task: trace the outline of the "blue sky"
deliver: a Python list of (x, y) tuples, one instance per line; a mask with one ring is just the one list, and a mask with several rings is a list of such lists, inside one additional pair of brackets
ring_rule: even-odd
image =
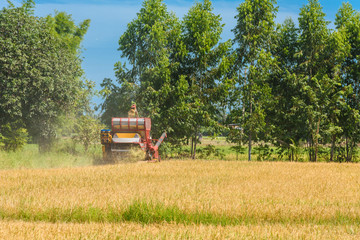
[[(97, 88), (100, 89), (100, 84), (105, 77), (114, 78), (113, 65), (120, 60), (120, 52), (117, 51), (119, 38), (126, 29), (127, 24), (136, 17), (136, 13), (141, 9), (142, 0), (35, 0), (36, 4), (35, 15), (44, 16), (55, 13), (53, 10), (64, 11), (72, 15), (76, 23), (78, 23), (85, 19), (91, 19), (90, 28), (82, 44), (84, 49), (82, 54), (83, 60), (82, 66), (86, 74), (86, 78), (93, 81), (97, 84)], [(227, 0), (213, 0), (214, 12), (221, 15), (225, 27), (222, 35), (223, 41), (233, 37), (231, 30), (235, 25), (236, 7), (243, 1)], [(291, 17), (296, 21), (300, 9), (308, 0), (278, 0), (279, 10), (277, 16), (277, 22), (281, 23), (286, 17)], [(170, 11), (173, 11), (180, 19), (184, 16), (195, 1), (185, 0), (163, 0)], [(342, 1), (338, 0), (320, 0), (327, 19), (333, 22), (336, 13), (341, 5)], [(356, 10), (360, 9), (360, 0), (348, 0)], [(7, 6), (6, 0), (0, 0), (0, 8)], [(100, 99), (94, 97), (94, 103), (101, 103)], [(11, 0), (16, 5), (20, 0)]]

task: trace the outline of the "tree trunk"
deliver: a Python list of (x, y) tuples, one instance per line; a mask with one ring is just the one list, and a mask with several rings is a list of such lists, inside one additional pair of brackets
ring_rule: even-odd
[[(237, 161), (238, 159), (238, 155), (240, 154), (240, 150), (242, 146), (243, 142), (244, 130), (243, 126), (239, 126), (240, 128), (240, 136), (239, 149), (237, 157)], [(245, 105), (243, 100), (242, 105), (242, 122), (244, 121), (245, 117)], [(245, 79), (246, 79), (246, 69), (245, 71)], [(244, 85), (246, 84), (246, 80), (245, 80), (244, 81)], [(240, 71), (239, 73), (239, 78), (240, 76)]]
[(251, 143), (252, 139), (252, 136), (251, 131), (250, 129), (249, 136), (249, 143), (248, 148), (249, 146), (248, 153), (248, 161), (251, 161), (251, 153), (252, 141)]
[(192, 136), (191, 141), (191, 159), (193, 155), (194, 138)]
[(197, 140), (195, 135), (194, 151), (193, 154), (193, 158), (195, 161), (196, 153)]
[(38, 142), (38, 146), (40, 154), (41, 153), (46, 153), (50, 151), (52, 146), (53, 146), (54, 138), (47, 136), (41, 136)]
[(314, 162), (318, 161), (317, 160), (318, 150), (318, 139), (320, 124), (320, 116), (317, 122), (316, 132), (315, 139), (315, 147)]
[(198, 128), (196, 126), (195, 130), (194, 135), (192, 139), (191, 146), (191, 158), (194, 159), (195, 159), (196, 155), (196, 151), (197, 137), (198, 131), (197, 133)]
[(334, 161), (334, 152), (336, 137), (336, 135), (333, 135), (332, 138), (331, 147), (330, 160), (331, 162)]
[(192, 159), (195, 159), (196, 155), (197, 138), (197, 129), (196, 127), (193, 139), (193, 148), (192, 155)]
[(356, 145), (355, 141), (351, 141), (351, 147), (350, 151), (349, 162), (352, 162), (353, 154), (354, 152), (353, 151), (356, 146)]
[(349, 155), (349, 150), (348, 141), (348, 137), (346, 137), (346, 161), (348, 161)]
[(315, 162), (315, 157), (314, 144), (315, 146), (314, 141), (314, 136), (313, 133), (309, 141), (309, 157), (310, 157), (309, 161), (311, 162)]
[[(251, 161), (251, 156), (252, 140), (252, 124), (250, 123), (249, 135), (248, 150), (248, 161)], [(250, 111), (249, 109), (250, 113), (250, 120), (251, 122), (252, 108), (251, 93), (250, 94)]]
[[(250, 123), (249, 136), (248, 151), (248, 161), (251, 161), (251, 157), (252, 143), (252, 128)], [(251, 119), (252, 111), (252, 103), (250, 100), (250, 117)]]
[[(249, 87), (250, 85), (249, 94), (249, 102), (250, 100), (249, 112), (250, 126), (249, 133), (248, 156), (248, 161), (251, 161), (251, 156), (252, 140), (252, 109), (252, 82), (253, 81), (249, 80)], [(252, 63), (252, 67), (254, 64), (255, 63)]]
[(309, 160), (311, 163), (312, 159), (312, 154), (311, 150), (312, 152), (311, 145), (311, 141), (309, 137), (308, 136), (307, 144), (308, 142), (307, 146), (308, 144), (309, 154)]

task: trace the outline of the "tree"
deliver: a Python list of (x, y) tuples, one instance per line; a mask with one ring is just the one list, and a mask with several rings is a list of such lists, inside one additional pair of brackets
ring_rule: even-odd
[(270, 98), (271, 91), (266, 81), (269, 75), (269, 69), (273, 65), (271, 53), (270, 52), (271, 40), (274, 30), (275, 23), (274, 22), (277, 10), (275, 6), (276, 0), (267, 0), (263, 1), (257, 0), (246, 0), (237, 7), (237, 24), (233, 30), (235, 37), (234, 42), (237, 46), (236, 50), (237, 58), (237, 65), (243, 75), (238, 81), (239, 92), (241, 93), (241, 101), (240, 106), (244, 109), (244, 113), (241, 119), (241, 124), (248, 136), (248, 142), (249, 146), (248, 153), (248, 160), (251, 161), (251, 154), (252, 142), (258, 133), (264, 130), (265, 125), (265, 115), (264, 108)]
[(307, 118), (307, 134), (309, 149), (309, 161), (317, 161), (318, 149), (320, 134), (320, 128), (322, 123), (322, 119), (326, 118), (324, 109), (326, 99), (324, 97), (322, 86), (326, 85), (328, 80), (325, 76), (325, 67), (323, 63), (326, 59), (325, 49), (329, 36), (329, 31), (327, 28), (328, 23), (325, 19), (325, 15), (322, 10), (321, 6), (317, 0), (309, 0), (307, 5), (303, 6), (300, 11), (299, 22), (300, 35), (299, 36), (300, 51), (299, 55), (300, 59), (300, 72), (303, 84), (302, 85), (302, 98)]
[(152, 131), (154, 135), (160, 135), (162, 131), (167, 131), (170, 142), (177, 143), (182, 142), (187, 131), (182, 131), (185, 124), (183, 120), (186, 118), (180, 114), (182, 97), (185, 97), (183, 92), (186, 87), (183, 83), (182, 78), (178, 73), (178, 59), (182, 57), (182, 52), (184, 48), (181, 44), (181, 40), (180, 36), (181, 30), (179, 21), (174, 14), (168, 12), (165, 4), (160, 0), (145, 0), (136, 19), (129, 23), (127, 29), (120, 38), (119, 43), (119, 49), (122, 53), (122, 57), (127, 59), (131, 67), (129, 69), (126, 63), (116, 63), (115, 67), (116, 83), (110, 79), (105, 79), (102, 84), (105, 101), (101, 106), (103, 112), (101, 117), (104, 122), (114, 116), (125, 116), (130, 106), (131, 101), (136, 101), (140, 116), (152, 118)]
[(0, 51), (0, 87), (1, 91), (0, 106), (0, 126), (13, 122), (22, 122), (31, 137), (39, 143), (40, 150), (46, 150), (55, 134), (55, 126), (60, 115), (75, 109), (79, 102), (78, 95), (82, 93), (83, 84), (81, 79), (82, 73), (79, 57), (65, 45), (61, 38), (54, 36), (52, 27), (46, 19), (33, 16), (34, 3), (30, 0), (26, 0), (22, 6), (17, 8), (12, 5), (0, 11)]
[[(219, 101), (226, 92), (226, 87), (224, 75), (229, 65), (226, 55), (230, 46), (230, 42), (222, 44), (219, 43), (222, 26), (220, 17), (212, 13), (212, 7), (210, 1), (196, 4), (185, 17), (182, 23), (171, 13), (167, 12), (166, 5), (160, 0), (145, 0), (136, 18), (128, 24), (128, 28), (120, 38), (119, 43), (119, 49), (128, 62), (115, 64), (116, 83), (109, 79), (105, 79), (102, 85), (105, 100), (101, 107), (103, 112), (102, 117), (103, 121), (111, 116), (124, 114), (128, 111), (131, 101), (136, 101), (140, 116), (152, 117), (152, 127), (154, 135), (160, 135), (163, 130), (168, 132), (168, 142), (175, 144), (185, 143), (192, 135), (195, 144), (195, 136), (201, 126), (219, 126), (212, 118), (217, 112), (216, 108)], [(127, 63), (131, 64), (129, 69)]]
[(80, 23), (79, 26), (76, 26), (73, 19), (71, 15), (64, 12), (55, 12), (54, 16), (49, 15), (45, 18), (50, 26), (51, 26), (53, 35), (61, 39), (64, 45), (75, 54), (79, 54), (80, 49), (81, 49), (80, 45), (90, 25), (90, 21), (91, 20), (87, 19)]
[(99, 142), (99, 129), (101, 129), (105, 127), (96, 119), (91, 116), (87, 115), (85, 115), (76, 120), (75, 129), (75, 131), (76, 135), (72, 138), (75, 140), (80, 143), (84, 146), (85, 152), (87, 152), (90, 146), (95, 144)]
[[(49, 26), (50, 26), (52, 35), (60, 40), (63, 48), (67, 48), (74, 56), (76, 58), (81, 59), (80, 55), (82, 50), (81, 43), (90, 25), (90, 20), (86, 19), (77, 26), (74, 21), (71, 15), (64, 12), (55, 11), (55, 15), (48, 15), (45, 19)], [(74, 105), (72, 111), (67, 111), (59, 116), (56, 125), (57, 128), (56, 133), (71, 135), (76, 125), (76, 120), (86, 114), (94, 113), (91, 107), (91, 98), (97, 93), (94, 89), (96, 83), (83, 78), (82, 73), (81, 74), (81, 86), (77, 93), (77, 100)], [(81, 64), (80, 60), (78, 64)]]
[(274, 38), (274, 43), (272, 47), (272, 54), (276, 60), (277, 67), (273, 71), (269, 80), (269, 85), (273, 97), (276, 101), (266, 109), (266, 122), (276, 127), (271, 133), (275, 145), (280, 147), (280, 152), (287, 152), (290, 161), (294, 160), (298, 157), (293, 153), (294, 147), (292, 146), (298, 146), (306, 133), (303, 129), (306, 129), (303, 108), (303, 102), (301, 99), (301, 93), (300, 91), (302, 82), (297, 79), (299, 59), (295, 56), (299, 51), (298, 37), (299, 31), (296, 27), (292, 19), (288, 17), (281, 26), (278, 27)]
[(211, 127), (216, 129), (218, 125), (215, 117), (218, 112), (216, 104), (226, 97), (226, 92), (229, 84), (228, 79), (224, 77), (229, 68), (230, 64), (227, 54), (230, 48), (230, 40), (224, 43), (220, 43), (221, 35), (223, 28), (220, 15), (214, 15), (211, 1), (206, 0), (202, 3), (196, 3), (183, 18), (182, 37), (184, 43), (186, 47), (187, 53), (181, 64), (182, 71), (188, 81), (189, 93), (191, 100), (188, 104), (191, 118), (192, 146), (191, 150), (193, 159), (195, 158), (196, 150), (197, 136), (201, 127)]
[(343, 3), (336, 16), (335, 24), (337, 31), (342, 33), (350, 46), (350, 53), (346, 55), (339, 72), (339, 76), (341, 79), (341, 87), (346, 90), (348, 90), (348, 94), (342, 98), (345, 100), (346, 105), (343, 105), (339, 118), (339, 125), (341, 126), (343, 135), (345, 138), (345, 153), (343, 158), (347, 161), (352, 161), (355, 147), (360, 140), (360, 120), (359, 116), (360, 102), (360, 68), (358, 63), (360, 52), (360, 13), (354, 10), (352, 6), (348, 3)]
[(136, 99), (135, 95), (136, 91), (134, 84), (126, 82), (122, 83), (121, 87), (117, 86), (110, 78), (105, 78), (100, 86), (104, 89), (100, 93), (103, 98), (104, 98), (104, 102), (99, 106), (102, 110), (102, 113), (100, 118), (102, 123), (108, 126), (111, 126), (111, 117), (127, 117), (127, 112), (129, 111), (131, 99)]

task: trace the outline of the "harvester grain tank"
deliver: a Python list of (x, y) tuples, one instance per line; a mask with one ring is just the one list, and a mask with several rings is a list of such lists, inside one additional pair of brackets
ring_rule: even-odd
[(145, 160), (152, 161), (159, 161), (161, 160), (158, 149), (162, 142), (166, 136), (166, 133), (164, 132), (155, 145), (153, 143), (154, 139), (152, 139), (150, 134), (151, 128), (151, 118), (118, 118), (114, 117), (116, 118), (112, 118), (112, 129), (101, 129), (101, 140), (103, 155), (104, 160), (111, 158), (117, 154), (122, 154), (130, 151), (131, 148), (137, 145), (145, 152)]

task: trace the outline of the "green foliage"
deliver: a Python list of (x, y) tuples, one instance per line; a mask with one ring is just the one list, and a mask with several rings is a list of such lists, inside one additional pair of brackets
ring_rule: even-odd
[(188, 132), (192, 134), (193, 149), (192, 150), (193, 157), (195, 159), (197, 136), (201, 127), (211, 128), (214, 132), (218, 132), (221, 128), (217, 122), (216, 114), (220, 113), (218, 105), (226, 99), (232, 81), (228, 79), (226, 73), (230, 70), (231, 60), (228, 55), (231, 47), (230, 42), (220, 43), (220, 36), (224, 26), (221, 22), (221, 17), (213, 13), (213, 8), (210, 1), (206, 0), (202, 3), (196, 3), (185, 16), (182, 23), (182, 38), (187, 51), (185, 56), (181, 63), (181, 70), (186, 77), (189, 88), (188, 94), (190, 99), (185, 103), (189, 110), (189, 127)]
[(360, 13), (354, 9), (349, 3), (343, 3), (336, 16), (335, 24), (337, 29), (342, 38), (337, 38), (344, 40), (349, 46), (349, 50), (350, 54), (344, 56), (345, 58), (341, 65), (339, 77), (341, 80), (341, 85), (344, 90), (344, 97), (341, 99), (345, 101), (338, 109), (338, 124), (342, 130), (342, 134), (345, 138), (345, 154), (341, 154), (344, 158), (340, 161), (351, 161), (354, 153), (355, 147), (360, 140), (360, 124), (359, 120), (360, 98), (360, 86), (359, 82), (360, 70), (358, 62), (358, 57), (360, 53)]
[(1, 134), (0, 135), (0, 143), (4, 144), (3, 149), (8, 152), (11, 151), (16, 151), (22, 149), (27, 142), (28, 140), (28, 134), (26, 129), (20, 126), (22, 125), (18, 123), (8, 123), (6, 124), (1, 126), (0, 129)]
[(326, 106), (326, 101), (323, 97), (322, 91), (323, 91), (322, 85), (327, 83), (325, 72), (326, 65), (324, 63), (326, 56), (326, 48), (330, 33), (327, 27), (328, 23), (325, 19), (325, 15), (322, 10), (321, 6), (317, 0), (309, 0), (307, 5), (300, 9), (299, 26), (300, 32), (299, 39), (301, 51), (299, 55), (300, 61), (300, 71), (299, 78), (303, 77), (303, 84), (301, 93), (301, 97), (304, 103), (304, 108), (307, 119), (307, 136), (310, 147), (309, 150), (309, 155), (310, 161), (317, 161), (318, 144), (319, 140), (319, 134), (321, 126), (321, 120), (325, 117), (324, 108), (322, 107)]
[(231, 149), (235, 151), (237, 154), (244, 154), (246, 152), (246, 148), (244, 146), (240, 145), (235, 145), (237, 146), (231, 146)]
[(302, 148), (300, 147), (298, 143), (297, 143), (292, 139), (290, 139), (291, 143), (289, 144), (283, 144), (278, 147), (277, 152), (279, 158), (282, 159), (285, 157), (283, 156), (287, 156), (287, 160), (292, 161), (299, 161), (301, 162), (305, 161), (302, 151)]
[(305, 131), (306, 127), (305, 113), (303, 109), (303, 102), (300, 96), (301, 92), (300, 91), (302, 82), (297, 77), (298, 59), (295, 54), (299, 51), (298, 37), (299, 31), (295, 26), (295, 24), (292, 19), (286, 19), (283, 24), (278, 27), (275, 33), (275, 44), (273, 45), (271, 50), (274, 57), (276, 57), (277, 63), (277, 68), (275, 68), (269, 80), (269, 86), (270, 86), (273, 98), (277, 100), (267, 108), (266, 115), (266, 122), (276, 127), (271, 132), (273, 142), (282, 148), (287, 148), (294, 141), (298, 143), (306, 135)]
[(80, 44), (90, 25), (90, 21), (91, 20), (87, 19), (80, 23), (79, 26), (76, 26), (73, 19), (71, 15), (64, 12), (55, 12), (54, 16), (47, 15), (46, 20), (52, 29), (52, 34), (61, 39), (64, 45), (74, 53), (78, 53), (80, 49)]
[(253, 1), (247, 0), (240, 4), (237, 10), (237, 14), (235, 18), (237, 19), (237, 24), (233, 31), (235, 35), (234, 41), (240, 45), (236, 50), (238, 55), (238, 61), (242, 64), (252, 63), (257, 57), (259, 53), (259, 50), (269, 48), (269, 39), (273, 33), (273, 29), (275, 24), (274, 20), (275, 20), (277, 9), (275, 6), (277, 0)]
[(266, 114), (265, 109), (272, 104), (271, 88), (269, 86), (268, 81), (271, 71), (275, 67), (275, 63), (270, 51), (272, 38), (273, 38), (275, 25), (274, 20), (278, 9), (275, 7), (276, 1), (273, 0), (259, 1), (246, 0), (237, 7), (237, 24), (233, 30), (235, 37), (234, 41), (237, 45), (236, 50), (235, 48), (237, 68), (233, 73), (238, 76), (235, 94), (240, 95), (237, 102), (232, 103), (233, 107), (227, 122), (240, 123), (248, 139), (249, 146), (248, 159), (251, 160), (251, 151), (252, 141), (260, 139), (268, 140), (265, 133), (272, 127), (265, 123)]
[[(100, 93), (104, 100), (104, 101), (99, 107), (102, 111), (101, 117), (101, 121), (107, 125), (107, 126), (111, 126), (111, 117), (127, 117), (127, 114), (130, 109), (131, 103), (131, 99), (135, 99), (136, 91), (136, 87), (134, 84), (127, 82), (123, 82), (120, 87), (113, 83), (112, 79), (105, 78), (100, 86), (103, 88)], [(139, 103), (137, 108), (141, 109), (141, 105)]]
[[(39, 143), (40, 150), (47, 151), (56, 135), (55, 129), (60, 116), (79, 110), (79, 105), (88, 97), (82, 89), (84, 85), (81, 78), (83, 72), (81, 68), (81, 61), (76, 52), (79, 48), (79, 43), (88, 28), (88, 21), (83, 22), (80, 27), (75, 27), (70, 16), (64, 13), (58, 13), (59, 19), (52, 22), (51, 17), (40, 18), (33, 15), (34, 1), (26, 0), (20, 8), (10, 4), (9, 8), (3, 8), (0, 12), (0, 56), (0, 87), (1, 91), (0, 106), (0, 125), (4, 125), (21, 119), (33, 140)], [(70, 26), (74, 29), (65, 27), (54, 31), (57, 26)]]
[[(300, 10), (297, 27), (292, 19), (287, 19), (280, 25), (274, 24), (277, 10), (276, 0), (244, 0), (237, 9), (237, 23), (233, 31), (235, 36), (232, 41), (221, 42), (222, 29), (221, 16), (214, 13), (211, 1), (207, 0), (195, 3), (181, 20), (169, 11), (162, 0), (145, 0), (136, 18), (130, 22), (119, 40), (119, 51), (126, 62), (115, 63), (116, 80), (104, 79), (101, 94), (105, 101), (98, 107), (102, 110), (101, 121), (109, 126), (112, 117), (126, 117), (132, 102), (136, 102), (140, 117), (152, 117), (152, 136), (159, 136), (163, 131), (167, 131), (169, 144), (162, 152), (170, 155), (178, 150), (177, 154), (183, 156), (191, 154), (195, 158), (199, 133), (205, 131), (216, 135), (225, 129), (224, 123), (239, 123), (242, 131), (230, 130), (228, 141), (238, 144), (232, 148), (240, 152), (244, 150), (244, 143), (248, 143), (249, 159), (251, 159), (252, 143), (262, 141), (277, 147), (278, 156), (293, 161), (317, 160), (342, 161), (354, 161), (356, 154), (356, 147), (360, 140), (360, 69), (358, 64), (360, 52), (360, 14), (348, 3), (343, 4), (336, 15), (335, 28), (332, 32), (318, 0), (310, 0)], [(27, 0), (21, 8), (10, 7), (1, 11), (0, 20), (0, 42), (4, 47), (0, 52), (0, 88), (5, 90), (0, 101), (0, 126), (21, 118), (31, 137), (50, 143), (60, 125), (67, 134), (72, 132), (72, 126), (64, 122), (65, 118), (74, 119), (83, 115), (84, 108), (89, 113), (89, 98), (94, 92), (94, 83), (81, 81), (82, 72), (79, 59), (80, 43), (89, 26), (89, 19), (76, 26), (70, 14), (59, 12), (45, 19), (33, 17), (34, 1)], [(254, 150), (261, 160), (270, 160), (275, 152), (273, 146), (265, 145)], [(215, 155), (215, 147), (209, 146), (200, 150), (202, 157)], [(93, 124), (80, 118), (82, 122), (77, 123), (77, 131), (91, 133), (84, 127)], [(23, 23), (19, 31), (14, 32), (12, 27), (18, 22)], [(330, 144), (330, 151), (323, 151), (321, 145)], [(180, 145), (191, 142), (190, 151)], [(80, 139), (90, 139), (84, 135)], [(308, 149), (303, 151), (304, 143)], [(306, 151), (309, 157), (304, 157)]]
[(223, 26), (220, 22), (221, 18), (213, 13), (210, 1), (195, 4), (181, 23), (173, 14), (168, 12), (165, 4), (159, 0), (145, 0), (136, 18), (128, 24), (128, 28), (120, 38), (119, 47), (123, 57), (127, 59), (132, 67), (127, 69), (127, 65), (119, 62), (115, 64), (116, 83), (110, 79), (104, 79), (101, 93), (105, 101), (101, 104), (102, 114), (102, 122), (109, 124), (111, 117), (118, 116), (126, 117), (132, 101), (136, 101), (140, 117), (152, 117), (152, 136), (158, 136), (165, 130), (168, 134), (168, 141), (174, 144), (184, 143), (198, 132), (201, 126), (220, 129), (214, 117), (217, 112), (216, 105), (225, 95), (229, 84), (223, 76), (230, 64), (225, 55), (230, 47), (230, 42), (219, 44), (220, 36)]
[[(103, 89), (101, 93), (105, 100), (101, 107), (103, 113), (101, 117), (103, 122), (108, 123), (112, 117), (116, 116), (125, 117), (130, 108), (132, 101), (136, 101), (140, 117), (152, 117), (152, 127), (154, 136), (160, 135), (164, 131), (171, 133), (173, 130), (171, 123), (175, 116), (168, 114), (169, 107), (173, 105), (176, 101), (177, 95), (176, 91), (177, 79), (171, 79), (171, 75), (178, 64), (171, 61), (176, 57), (176, 50), (178, 46), (180, 30), (180, 25), (177, 18), (172, 14), (167, 11), (165, 4), (158, 0), (144, 1), (143, 6), (138, 15), (138, 17), (128, 24), (128, 28), (120, 38), (119, 43), (119, 49), (122, 53), (122, 57), (127, 58), (132, 67), (130, 70), (125, 65), (119, 62), (115, 64), (116, 85), (111, 79), (104, 79), (102, 85)], [(170, 138), (174, 141), (178, 140), (169, 134)]]
[(72, 139), (76, 142), (80, 143), (84, 146), (85, 152), (87, 152), (90, 146), (93, 145), (98, 144), (100, 136), (100, 129), (103, 129), (105, 126), (101, 124), (98, 120), (90, 116), (82, 116), (76, 120), (75, 129), (75, 134)]
[(198, 151), (200, 156), (199, 157), (203, 159), (208, 159), (210, 157), (216, 157), (218, 159), (223, 159), (225, 156), (224, 152), (219, 149), (215, 146), (211, 144), (209, 144), (203, 148), (199, 149)]
[(276, 160), (275, 153), (275, 149), (268, 144), (260, 144), (260, 145), (254, 148), (254, 152), (258, 153), (257, 158), (258, 161), (265, 161)]

